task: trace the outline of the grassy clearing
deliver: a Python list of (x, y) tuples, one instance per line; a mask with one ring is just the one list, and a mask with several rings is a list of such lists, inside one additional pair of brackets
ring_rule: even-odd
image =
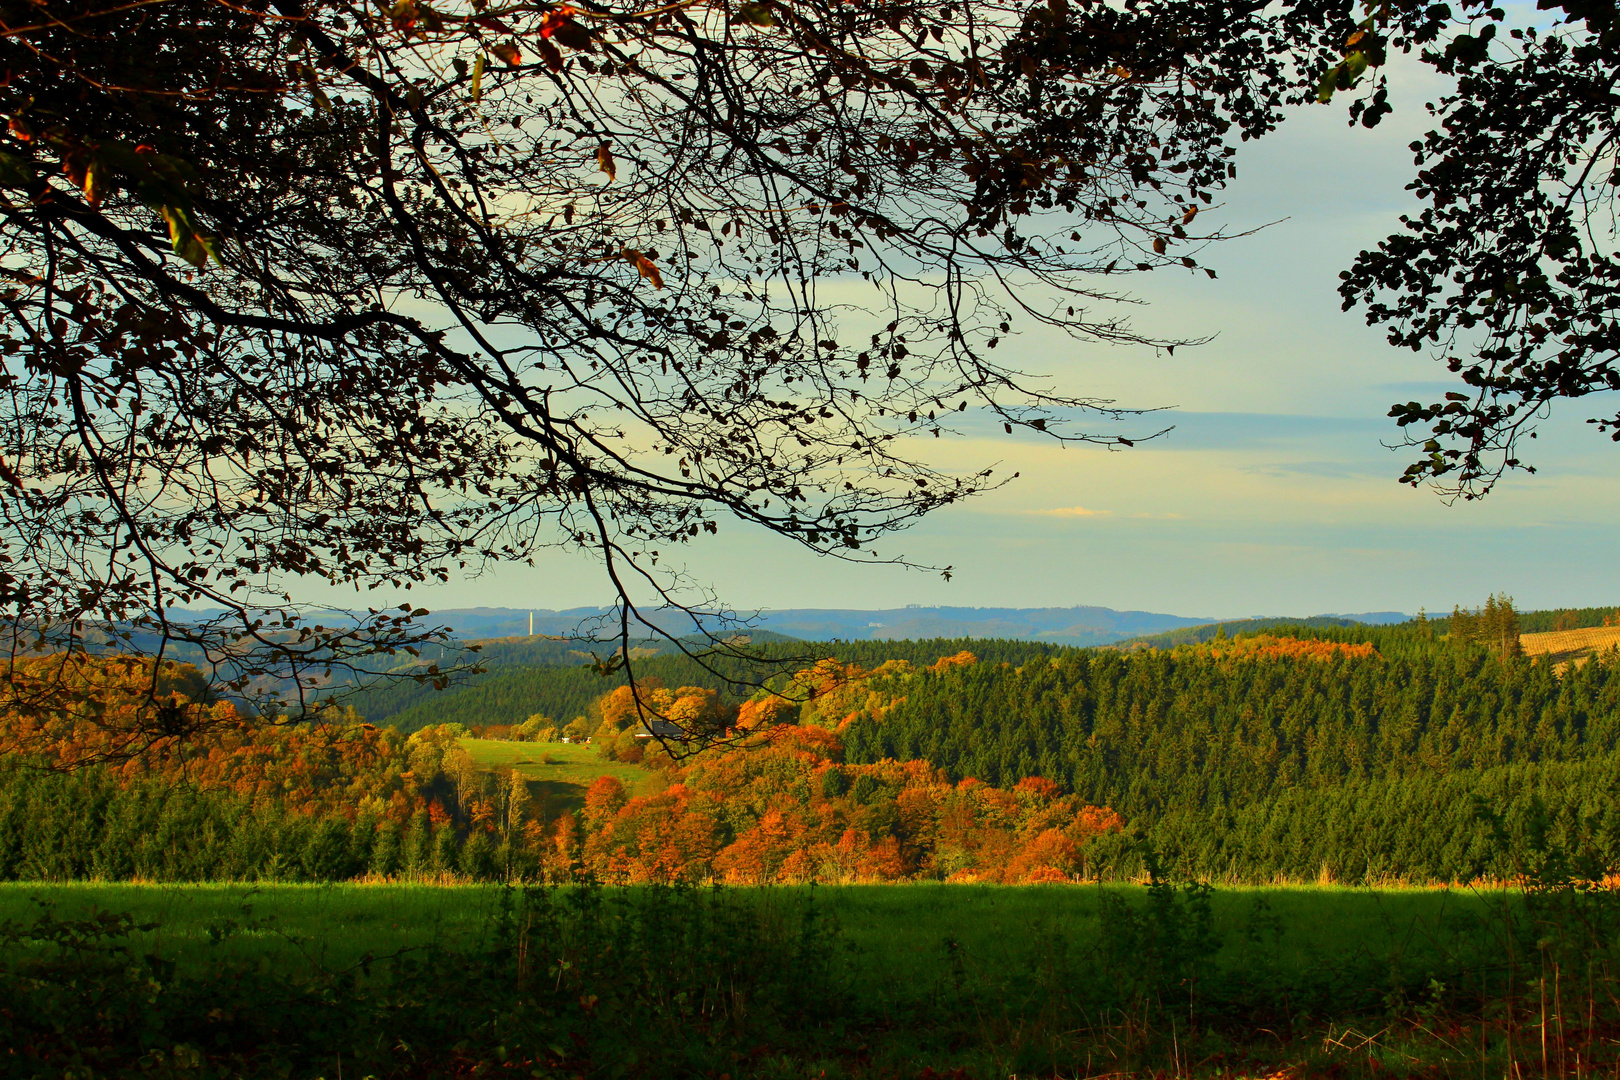
[(1547, 656), (1554, 664), (1582, 663), (1597, 653), (1620, 644), (1620, 627), (1593, 627), (1581, 629), (1525, 634), (1520, 635), (1520, 644), (1527, 656)]
[(638, 765), (603, 760), (592, 746), (582, 744), (544, 743), (465, 738), (460, 743), (476, 763), (485, 769), (509, 768), (527, 778), (532, 796), (544, 799), (542, 817), (551, 818), (565, 811), (578, 812), (583, 806), (585, 793), (593, 782), (602, 775), (619, 779), (631, 796), (654, 793), (664, 782), (661, 775)]

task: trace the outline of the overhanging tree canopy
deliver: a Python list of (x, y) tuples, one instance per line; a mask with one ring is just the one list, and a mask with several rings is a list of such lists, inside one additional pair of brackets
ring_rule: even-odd
[[(865, 557), (875, 539), (1000, 480), (930, 467), (927, 438), (980, 418), (1069, 438), (1127, 442), (1083, 423), (1128, 415), (1110, 403), (1053, 393), (995, 350), (1019, 324), (1049, 323), (1085, 341), (1165, 344), (1112, 318), (1112, 276), (1196, 263), (1205, 208), (1233, 172), (1234, 142), (1270, 131), (1285, 104), (1362, 87), (1351, 117), (1372, 126), (1392, 107), (1376, 71), (1391, 50), (1412, 50), (1461, 81), (1419, 153), (1428, 212), (1348, 272), (1343, 291), (1404, 346), (1438, 346), (1471, 390), (1394, 414), (1434, 430), (1408, 480), (1436, 479), (1473, 495), (1510, 464), (1515, 437), (1546, 400), (1615, 386), (1609, 242), (1595, 231), (1613, 172), (1613, 21), (1605, 11), (1569, 8), (1562, 28), (1493, 41), (1499, 8), (1413, 4), (1164, 2), (888, 3), (466, 4), (81, 0), (2, 4), (4, 293), (0, 593), (17, 650), (83, 646), (86, 625), (157, 650), (179, 641), (238, 691), (276, 679), (302, 696), (337, 669), (435, 636), (392, 613), (333, 628), (300, 617), (288, 596), (297, 577), (359, 587), (410, 586), (564, 543), (597, 552), (621, 601), (614, 633), (629, 638), (639, 591), (676, 599), (658, 560), (669, 548), (739, 518), (836, 557)], [(208, 623), (170, 619), (175, 603), (225, 612)]]
[[(615, 633), (630, 634), (638, 591), (673, 597), (658, 560), (669, 547), (739, 518), (836, 557), (865, 557), (873, 540), (1000, 481), (931, 467), (923, 441), (968, 418), (1111, 444), (1129, 440), (1084, 424), (1128, 415), (1107, 402), (1052, 393), (995, 350), (1016, 322), (1057, 325), (1083, 341), (1152, 343), (1109, 313), (1111, 276), (1196, 263), (1201, 209), (1229, 177), (1235, 136), (1263, 131), (1274, 119), (1255, 91), (1271, 67), (1245, 71), (1196, 39), (1125, 75), (1108, 51), (1047, 60), (1054, 39), (1082, 49), (1068, 5), (794, 2), (595, 5), (222, 0), (1, 3), (8, 133), (1, 152), (5, 395), (0, 401), (2, 592), (14, 649), (82, 648), (90, 626), (132, 648), (184, 645), (238, 692), (277, 678), (304, 697), (332, 671), (434, 637), (396, 613), (332, 627), (298, 616), (288, 584), (301, 577), (364, 589), (436, 580), (560, 543), (596, 552), (621, 600)], [(208, 622), (173, 618), (174, 604), (225, 612)]]

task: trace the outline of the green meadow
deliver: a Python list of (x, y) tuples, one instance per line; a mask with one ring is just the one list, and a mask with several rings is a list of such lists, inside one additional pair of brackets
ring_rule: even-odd
[(712, 889), (576, 885), (547, 888), (366, 884), (244, 886), (89, 884), (0, 885), (0, 994), (26, 1006), (0, 1010), (0, 1033), (32, 1053), (40, 1077), (79, 1061), (94, 1075), (142, 1075), (183, 1062), (193, 1075), (289, 1077), (490, 1075), (522, 1077), (953, 1078), (1278, 1075), (1506, 1077), (1612, 1075), (1620, 1058), (1611, 1022), (1615, 909), (1612, 893), (1102, 885), (995, 886), (930, 884)]
[[(227, 956), (343, 967), (363, 957), (430, 945), (464, 949), (486, 939), (508, 890), (490, 885), (364, 884), (30, 884), (0, 883), (0, 920), (27, 920), (48, 904), (60, 918), (76, 918), (96, 909), (126, 912), (157, 928), (134, 935), (135, 942), (185, 964)], [(895, 997), (948, 980), (958, 964), (974, 980), (990, 984), (1037, 961), (1058, 942), (1079, 956), (1096, 945), (1103, 931), (1100, 907), (1106, 897), (1129, 904), (1144, 903), (1146, 889), (1132, 885), (957, 885), (929, 884), (728, 888), (720, 891), (769, 920), (795, 917), (811, 904), (832, 922), (843, 946), (862, 971), (862, 987)], [(1513, 894), (1497, 890), (1382, 890), (1324, 887), (1220, 889), (1211, 895), (1212, 928), (1221, 943), (1211, 960), (1218, 967), (1239, 969), (1263, 949), (1269, 964), (1292, 976), (1368, 960), (1431, 968), (1449, 953), (1460, 927), (1477, 927), (1517, 903)], [(627, 887), (608, 894), (632, 897), (647, 890)]]
[(528, 781), (531, 795), (539, 801), (540, 817), (549, 818), (566, 811), (577, 812), (583, 808), (585, 792), (598, 777), (610, 776), (620, 781), (630, 796), (650, 794), (664, 784), (661, 774), (637, 765), (604, 759), (592, 745), (555, 742), (524, 742), (464, 737), (459, 742), (476, 764), (485, 769), (512, 769)]

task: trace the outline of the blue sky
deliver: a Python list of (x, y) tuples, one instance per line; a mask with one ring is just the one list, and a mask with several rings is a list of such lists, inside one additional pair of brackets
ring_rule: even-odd
[[(1159, 419), (1176, 426), (1166, 437), (1120, 453), (991, 435), (929, 442), (939, 460), (964, 468), (995, 461), (1022, 474), (1012, 485), (969, 504), (947, 509), (890, 545), (888, 552), (956, 569), (950, 583), (930, 574), (814, 558), (785, 542), (734, 526), (679, 553), (691, 574), (737, 607), (887, 607), (901, 605), (1061, 606), (1089, 604), (1218, 617), (1375, 610), (1446, 611), (1505, 589), (1525, 608), (1620, 603), (1620, 566), (1612, 555), (1620, 527), (1620, 449), (1581, 421), (1617, 404), (1594, 398), (1564, 406), (1544, 424), (1532, 456), (1539, 475), (1510, 477), (1483, 503), (1448, 505), (1433, 493), (1395, 483), (1406, 459), (1380, 444), (1397, 439), (1388, 404), (1449, 389), (1442, 367), (1425, 356), (1390, 349), (1357, 313), (1341, 313), (1334, 285), (1357, 251), (1388, 235), (1410, 202), (1411, 140), (1427, 127), (1421, 105), (1442, 89), (1408, 67), (1395, 71), (1396, 114), (1375, 131), (1348, 128), (1341, 106), (1300, 109), (1276, 133), (1240, 150), (1238, 179), (1220, 213), (1233, 229), (1269, 227), (1206, 253), (1220, 279), (1181, 273), (1137, 281), (1135, 293), (1149, 302), (1135, 320), (1152, 333), (1216, 337), (1210, 344), (1162, 357), (1148, 351), (1077, 345), (1057, 335), (1016, 337), (1008, 343), (1070, 390), (1144, 407), (1175, 406)], [(548, 554), (534, 567), (513, 567), (412, 595), (415, 601), (439, 608), (476, 605), (561, 608), (604, 601), (598, 570), (584, 558)]]

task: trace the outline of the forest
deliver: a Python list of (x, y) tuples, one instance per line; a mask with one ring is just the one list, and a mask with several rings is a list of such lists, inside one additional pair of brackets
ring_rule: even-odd
[[(655, 789), (630, 797), (622, 783), (604, 775), (591, 786), (579, 811), (549, 809), (516, 773), (480, 769), (459, 743), (468, 730), (457, 724), (434, 725), (406, 735), (335, 712), (325, 724), (278, 727), (227, 717), (204, 742), (161, 744), (116, 766), (59, 767), (84, 758), (88, 740), (60, 730), (38, 757), (0, 763), (0, 880), (313, 881), (376, 879), (660, 882), (893, 881), (917, 877), (1004, 882), (1072, 880), (1094, 860), (1118, 857), (1123, 824), (1116, 813), (1088, 805), (1037, 777), (1004, 790), (973, 782), (953, 783), (925, 762), (844, 765), (837, 735), (822, 727), (772, 723), (742, 745), (716, 747), (678, 764), (661, 752), (647, 756), (628, 729), (637, 722), (628, 689), (620, 688), (598, 702), (598, 739), (607, 755), (630, 754), (654, 768)], [(715, 692), (687, 686), (674, 692), (652, 689), (672, 712), (725, 709)], [(741, 712), (759, 717), (770, 706), (748, 702)], [(139, 694), (138, 679), (122, 692)]]
[[(588, 713), (603, 691), (627, 684), (630, 674), (622, 667), (602, 676), (588, 665), (594, 659), (613, 655), (610, 649), (570, 642), (500, 639), (478, 644), (477, 661), (488, 670), (468, 678), (447, 692), (437, 692), (428, 684), (394, 678), (339, 695), (342, 702), (375, 723), (385, 723), (408, 732), (433, 723), (485, 724), (518, 722), (538, 714), (564, 722)], [(895, 659), (925, 666), (940, 657), (970, 649), (987, 662), (1021, 664), (1032, 658), (1065, 655), (1075, 647), (1020, 640), (947, 639), (804, 642), (758, 634), (762, 640), (749, 642), (753, 661), (713, 655), (699, 662), (666, 642), (647, 641), (632, 649), (634, 675), (672, 686), (703, 685), (716, 689), (732, 704), (745, 700), (767, 681), (780, 688), (792, 674), (830, 652), (849, 662), (873, 666)], [(424, 666), (436, 657), (427, 653), (403, 672)], [(704, 642), (688, 641), (687, 647), (700, 652)]]
[[(1565, 669), (1496, 645), (1491, 602), (1482, 612), (1388, 627), (1297, 625), (1181, 646), (1071, 649), (1016, 642), (835, 642), (838, 656), (789, 673), (758, 670), (702, 686), (703, 670), (686, 657), (653, 657), (637, 667), (640, 708), (732, 735), (702, 753), (676, 755), (642, 736), (637, 699), (623, 679), (580, 668), (497, 668), (479, 684), (420, 702), (382, 726), (334, 708), (320, 724), (264, 725), (238, 716), (225, 701), (206, 706), (221, 717), (205, 741), (160, 740), (137, 755), (94, 766), (101, 728), (70, 723), (46, 731), (33, 761), (10, 760), (0, 802), (0, 879), (317, 880), (388, 877), (764, 883), (930, 880), (1004, 882), (1136, 879), (1152, 866), (1185, 878), (1236, 883), (1287, 881), (1425, 884), (1514, 879), (1547, 841), (1614, 866), (1620, 853), (1620, 667), (1608, 656)], [(478, 764), (461, 744), (468, 734), (500, 739), (589, 741), (600, 760), (636, 765), (649, 779), (633, 791), (602, 775), (576, 807), (556, 803), (515, 769)], [(120, 677), (87, 678), (109, 716), (140, 681), (126, 667)], [(551, 701), (577, 701), (581, 713), (568, 721), (538, 710)], [(479, 701), (507, 700), (472, 724)], [(791, 660), (803, 643), (771, 644)]]
[(1502, 826), (1522, 840), (1535, 820), (1611, 859), (1620, 854), (1620, 813), (1612, 782), (1620, 749), (1620, 690), (1614, 663), (1594, 662), (1563, 672), (1529, 658), (1495, 656), (1484, 644), (1457, 643), (1430, 623), (1391, 628), (1297, 629), (1292, 636), (1260, 636), (1166, 651), (1091, 651), (1015, 668), (981, 665), (867, 678), (868, 698), (836, 721), (850, 762), (927, 759), (953, 777), (1006, 785), (1037, 774), (1088, 801), (1116, 809), (1171, 864), (1190, 876), (1221, 880), (1460, 881), (1513, 874), (1515, 844), (1494, 842)]

